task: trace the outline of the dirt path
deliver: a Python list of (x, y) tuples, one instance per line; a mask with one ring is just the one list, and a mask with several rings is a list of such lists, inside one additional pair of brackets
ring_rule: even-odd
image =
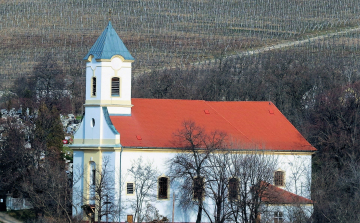
[(0, 222), (7, 223), (22, 223), (22, 222), (10, 216), (5, 212), (0, 212)]
[(347, 29), (342, 31), (331, 33), (326, 34), (317, 36), (302, 40), (294, 41), (290, 41), (269, 46), (266, 46), (255, 50), (251, 50), (232, 55), (225, 57), (226, 58), (230, 58), (240, 56), (244, 56), (257, 54), (268, 51), (283, 48), (290, 47), (295, 45), (299, 45), (303, 44), (317, 40), (328, 38), (339, 35), (347, 33), (359, 31), (360, 27), (355, 27), (357, 28)]
[[(355, 32), (360, 30), (360, 27), (355, 27), (357, 28), (346, 29), (342, 31), (335, 32), (317, 36), (302, 40), (284, 42), (269, 46), (266, 46), (253, 50), (244, 51), (234, 54), (223, 57), (223, 59), (227, 59), (252, 55), (258, 54), (260, 53), (282, 48), (291, 47), (291, 46), (304, 44), (313, 41), (328, 38), (339, 35), (347, 33)], [(216, 59), (211, 59), (213, 60), (206, 60), (201, 62), (190, 63), (190, 67), (203, 66), (210, 63), (208, 62), (210, 61), (213, 65)], [(170, 67), (164, 67), (157, 70), (160, 71), (171, 68), (180, 68), (177, 66), (174, 66)], [(185, 69), (189, 66), (184, 66), (183, 69)]]

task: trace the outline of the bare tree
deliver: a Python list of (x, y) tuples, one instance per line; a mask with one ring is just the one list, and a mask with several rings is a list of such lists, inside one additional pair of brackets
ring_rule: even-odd
[(292, 204), (294, 205), (285, 206), (285, 208), (287, 211), (287, 216), (285, 216), (290, 222), (297, 223), (302, 223), (311, 222), (312, 211), (312, 207), (311, 209), (307, 209), (306, 206), (299, 204)]
[(170, 160), (169, 164), (170, 175), (176, 179), (180, 179), (181, 183), (181, 204), (184, 209), (187, 209), (197, 205), (197, 217), (196, 222), (201, 223), (202, 214), (204, 209), (204, 198), (207, 197), (205, 187), (206, 180), (205, 179), (206, 173), (205, 169), (208, 164), (211, 153), (217, 149), (222, 147), (226, 134), (222, 132), (213, 132), (209, 134), (202, 127), (198, 126), (192, 121), (185, 121), (183, 124), (183, 128), (174, 134), (174, 143), (177, 147), (182, 148), (182, 152), (177, 154), (175, 157)]
[[(232, 211), (229, 207), (229, 201), (236, 199), (237, 195), (235, 194), (233, 190), (236, 189), (238, 181), (234, 182), (233, 180), (236, 179), (230, 174), (232, 173), (230, 168), (232, 167), (231, 158), (231, 152), (227, 149), (223, 149), (219, 148), (214, 152), (210, 154), (207, 164), (204, 170), (205, 176), (205, 183), (204, 183), (207, 202), (214, 205), (209, 205), (204, 208), (204, 211), (210, 221), (216, 223), (222, 223), (230, 219)], [(235, 193), (239, 193), (237, 190)]]
[[(233, 152), (230, 154), (231, 158), (231, 166), (230, 170), (233, 177), (238, 180), (239, 187), (235, 187), (238, 197), (235, 199), (230, 199), (229, 206), (233, 213), (232, 217), (235, 222), (256, 222), (261, 212), (261, 207), (263, 203), (262, 199), (265, 195), (268, 186), (268, 182), (272, 182), (274, 172), (277, 165), (277, 160), (276, 156), (272, 154), (266, 155), (263, 150), (255, 150), (251, 151), (247, 151), (243, 153)], [(271, 198), (267, 198), (271, 201)]]
[(90, 172), (89, 174), (90, 178), (88, 182), (88, 193), (86, 197), (84, 197), (84, 203), (87, 205), (83, 205), (83, 208), (93, 222), (97, 216), (97, 222), (101, 222), (104, 216), (108, 218), (110, 216), (111, 219), (115, 219), (118, 208), (116, 204), (113, 199), (115, 196), (113, 172), (109, 156), (104, 156), (101, 164), (97, 166), (94, 162), (90, 163), (90, 167), (89, 168)]
[(267, 195), (267, 201), (271, 200), (270, 195), (265, 193), (269, 184), (268, 182), (272, 182), (274, 172), (277, 166), (277, 156), (273, 154), (267, 154), (262, 150), (258, 150), (255, 146), (252, 148), (244, 147), (236, 143), (230, 145), (226, 145), (226, 134), (221, 132), (214, 132), (209, 134), (202, 128), (198, 126), (193, 122), (184, 122), (183, 128), (174, 134), (177, 145), (182, 145), (183, 151), (170, 160), (170, 171), (171, 175), (180, 182), (181, 206), (186, 209), (194, 206), (198, 207), (197, 223), (201, 221), (201, 215), (205, 214), (210, 222), (221, 223), (228, 221), (243, 222), (254, 222), (258, 221), (260, 215), (263, 202), (262, 198)]
[(159, 223), (164, 222), (168, 222), (168, 218), (166, 216), (160, 215), (159, 210), (153, 205), (149, 203), (147, 203), (145, 209), (144, 216), (145, 222), (157, 222)]
[[(36, 212), (45, 218), (47, 222), (73, 222), (71, 215), (72, 202), (71, 201), (72, 190), (71, 185), (72, 185), (71, 178), (65, 171), (65, 164), (61, 158), (60, 152), (55, 148), (50, 148), (47, 154), (46, 157), (42, 158), (38, 166), (31, 168), (27, 177), (29, 179), (21, 183), (23, 193), (25, 193), (28, 200), (29, 200)], [(49, 152), (50, 149), (53, 151)]]
[(148, 209), (153, 207), (148, 203), (156, 197), (155, 193), (157, 182), (157, 177), (160, 175), (158, 171), (153, 165), (153, 163), (149, 161), (145, 162), (142, 157), (140, 157), (133, 161), (131, 166), (128, 170), (129, 176), (133, 179), (134, 183), (133, 187), (135, 187), (134, 191), (135, 195), (135, 201), (131, 202), (130, 206), (135, 212), (134, 218), (138, 223), (143, 222), (147, 215)]

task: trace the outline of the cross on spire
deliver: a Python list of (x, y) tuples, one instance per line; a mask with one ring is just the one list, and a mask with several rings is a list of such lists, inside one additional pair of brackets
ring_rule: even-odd
[(112, 12), (110, 8), (109, 10), (109, 22), (111, 20), (111, 16)]

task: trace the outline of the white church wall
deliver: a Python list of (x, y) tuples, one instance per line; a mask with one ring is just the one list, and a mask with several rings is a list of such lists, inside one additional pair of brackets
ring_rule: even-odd
[[(278, 155), (278, 169), (285, 171), (285, 187), (281, 187), (288, 191), (293, 193), (304, 197), (310, 199), (311, 172), (311, 161), (312, 157), (310, 154), (306, 155), (299, 155), (296, 154), (292, 155)], [(268, 182), (273, 184), (275, 182)]]
[[(285, 182), (286, 186), (282, 188), (291, 192), (307, 198), (311, 196), (305, 188), (301, 189), (301, 186), (305, 187), (309, 183), (307, 182), (311, 177), (311, 155), (274, 155), (278, 161), (278, 169), (285, 171)], [(123, 207), (126, 207), (123, 213), (123, 217), (126, 218), (126, 215), (133, 215), (134, 211), (129, 207), (132, 201), (133, 203), (135, 198), (133, 195), (126, 195), (126, 182), (133, 182), (133, 181), (126, 172), (131, 166), (132, 162), (140, 157), (146, 162), (148, 161), (153, 162), (153, 166), (158, 169), (160, 175), (164, 175), (167, 176), (168, 170), (168, 161), (177, 154), (176, 153), (168, 152), (142, 152), (136, 151), (132, 152), (128, 150), (123, 152), (122, 165), (121, 163), (122, 173), (122, 180), (123, 184), (122, 191), (122, 203)], [(158, 209), (160, 214), (167, 217), (170, 221), (172, 214), (173, 194), (177, 195), (178, 190), (177, 185), (172, 184), (170, 188), (170, 199), (160, 200), (156, 198), (152, 203)], [(175, 203), (175, 222), (194, 222), (196, 219), (196, 207), (186, 211), (182, 210), (179, 206), (178, 196)], [(297, 175), (297, 188), (295, 188), (294, 179), (291, 178)], [(212, 209), (213, 204), (208, 204), (208, 208)], [(156, 187), (155, 196), (157, 196), (157, 185), (153, 185)], [(296, 172), (301, 169), (301, 174)], [(207, 217), (204, 215), (204, 221)], [(269, 156), (273, 156), (273, 154), (269, 154)], [(268, 182), (272, 184), (275, 182)]]
[(117, 116), (115, 115), (124, 116), (130, 116), (131, 114), (131, 107), (108, 107), (108, 111), (111, 116)]
[[(88, 106), (90, 107), (86, 107), (86, 113), (78, 130), (74, 135), (74, 145), (80, 144), (89, 145), (114, 145), (120, 143), (120, 137), (116, 130), (107, 122), (111, 122), (106, 111), (106, 107), (94, 107)], [(110, 120), (106, 120), (107, 117)]]
[[(166, 174), (168, 173), (167, 162), (177, 154), (169, 152), (137, 152), (123, 151), (122, 168), (122, 181), (124, 182), (122, 190), (122, 206), (125, 208), (123, 212), (123, 218), (125, 218), (120, 221), (126, 221), (126, 215), (134, 215), (134, 211), (130, 207), (132, 202), (136, 202), (136, 197), (133, 195), (126, 195), (126, 182), (133, 182), (133, 179), (128, 175), (127, 171), (131, 166), (134, 161), (141, 157), (142, 157), (144, 163), (149, 161), (152, 162), (154, 168), (156, 168), (159, 172), (159, 176), (155, 177), (165, 176), (169, 176)], [(175, 185), (171, 185), (168, 199), (157, 199), (157, 185), (154, 185), (155, 188), (151, 203), (159, 210), (159, 214), (165, 216), (171, 221), (172, 215), (173, 197), (173, 193), (178, 191)], [(190, 216), (195, 216), (196, 218), (195, 212), (189, 214), (190, 211), (185, 212), (179, 208), (178, 200), (176, 200), (175, 211), (175, 222), (193, 222), (197, 219), (194, 219)]]
[(95, 142), (98, 141), (99, 141), (101, 135), (100, 135), (102, 128), (101, 129), (102, 122), (101, 111), (101, 107), (87, 107), (86, 110), (85, 116), (83, 119), (86, 131), (85, 134), (85, 139), (90, 139), (94, 141), (93, 143), (96, 144), (100, 144)]
[[(134, 210), (131, 209), (131, 202), (135, 202), (135, 195), (126, 195), (126, 182), (133, 182), (127, 171), (131, 166), (133, 161), (142, 156), (144, 163), (149, 161), (153, 163), (153, 167), (159, 171), (159, 176), (168, 176), (168, 161), (177, 154), (176, 153), (170, 152), (153, 151), (141, 152), (138, 150), (132, 151), (128, 149), (121, 153), (120, 149), (116, 151), (102, 152), (102, 158), (108, 157), (110, 166), (108, 166), (112, 171), (112, 183), (114, 186), (114, 195), (110, 202), (119, 203), (119, 199), (120, 183), (121, 185), (121, 205), (123, 209), (121, 213), (121, 220), (123, 223), (126, 219), (126, 215), (134, 215)], [(285, 171), (286, 190), (295, 193), (296, 191), (300, 195), (309, 198), (306, 193), (299, 188), (302, 185), (306, 184), (311, 172), (311, 155), (276, 155), (278, 162), (278, 168)], [(153, 198), (151, 202), (159, 211), (160, 214), (171, 220), (172, 215), (173, 195), (175, 194), (176, 198), (175, 203), (175, 222), (194, 222), (196, 219), (196, 206), (192, 209), (186, 210), (181, 209), (179, 205), (179, 192), (178, 187), (175, 183), (171, 185), (168, 199), (157, 199), (157, 185), (154, 185), (154, 191)], [(82, 165), (84, 169), (84, 153), (81, 151), (74, 151), (74, 167)], [(304, 171), (300, 172), (303, 174), (297, 179), (297, 189), (293, 181), (292, 176), (296, 175), (299, 168)], [(84, 184), (81, 180), (74, 185), (74, 188), (83, 188)], [(78, 202), (80, 198), (75, 198), (75, 193), (73, 198)], [(204, 215), (202, 220), (206, 221), (206, 216)], [(121, 167), (121, 182), (120, 179), (120, 165)], [(122, 162), (120, 163), (120, 153)], [(211, 208), (211, 204), (207, 208)]]
[(84, 152), (82, 151), (74, 151), (73, 154), (73, 204), (74, 204), (72, 212), (73, 212), (73, 216), (82, 215), (81, 205), (83, 205), (82, 200), (83, 202), (82, 195), (83, 197), (84, 180), (82, 174), (83, 174), (84, 166)]

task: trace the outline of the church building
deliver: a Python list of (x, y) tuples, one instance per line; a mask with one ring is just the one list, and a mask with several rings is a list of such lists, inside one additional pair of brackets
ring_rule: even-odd
[[(98, 221), (98, 207), (102, 207), (104, 215), (100, 217), (102, 222), (135, 222), (134, 210), (130, 204), (135, 198), (136, 185), (128, 173), (133, 162), (141, 157), (144, 162), (152, 162), (159, 173), (158, 182), (154, 184), (155, 197), (149, 200), (161, 215), (174, 222), (195, 222), (197, 211), (180, 209), (179, 199), (173, 199), (178, 192), (176, 187), (169, 183), (172, 179), (168, 175), (168, 161), (181, 150), (173, 142), (174, 134), (182, 128), (184, 122), (190, 120), (209, 131), (221, 131), (226, 133), (229, 139), (235, 140), (244, 145), (254, 145), (264, 153), (278, 158), (278, 164), (272, 182), (268, 182), (268, 193), (277, 193), (278, 197), (270, 202), (265, 200), (263, 209), (267, 208), (274, 223), (286, 221), (287, 207), (295, 203), (303, 207), (311, 214), (313, 203), (310, 199), (311, 167), (311, 159), (316, 149), (311, 145), (307, 141), (276, 107), (271, 101), (219, 101), (131, 98), (131, 67), (134, 59), (112, 26), (110, 22), (85, 57), (86, 65), (86, 90), (85, 113), (80, 126), (74, 136), (73, 144), (69, 147), (73, 148), (73, 181), (73, 216), (79, 216), (86, 221)], [(238, 152), (251, 151), (255, 148), (243, 147)], [(107, 180), (101, 185), (97, 185), (101, 177)], [(202, 222), (210, 222), (204, 214)]]

